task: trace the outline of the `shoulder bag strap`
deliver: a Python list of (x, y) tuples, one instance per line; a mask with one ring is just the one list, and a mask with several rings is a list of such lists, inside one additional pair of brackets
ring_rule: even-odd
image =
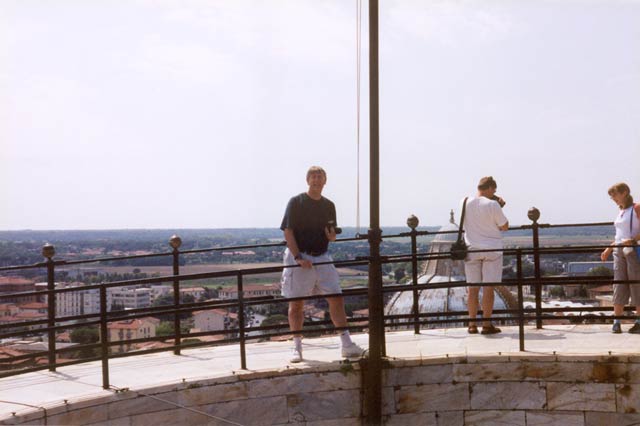
[(461, 214), (461, 218), (459, 226), (458, 237), (458, 241), (462, 240), (462, 236), (464, 220), (465, 216), (466, 205), (468, 198), (469, 197), (465, 197), (463, 204), (462, 212)]

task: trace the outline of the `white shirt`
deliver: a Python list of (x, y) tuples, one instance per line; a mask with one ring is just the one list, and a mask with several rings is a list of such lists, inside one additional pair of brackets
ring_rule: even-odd
[[(620, 211), (615, 220), (614, 225), (616, 230), (615, 239), (615, 244), (620, 244), (624, 240), (631, 239), (640, 233), (640, 220), (635, 213), (633, 205), (625, 209)], [(633, 214), (633, 220), (631, 219)]]
[(483, 196), (478, 197), (468, 197), (463, 227), (465, 231), (465, 240), (470, 249), (499, 249), (503, 248), (503, 243), (502, 234), (499, 227), (505, 225), (508, 221), (504, 214), (498, 202), (487, 198)]

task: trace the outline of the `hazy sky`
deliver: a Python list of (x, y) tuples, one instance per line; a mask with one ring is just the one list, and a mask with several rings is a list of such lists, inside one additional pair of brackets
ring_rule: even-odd
[[(288, 198), (306, 189), (305, 172), (312, 163), (324, 166), (330, 176), (324, 194), (336, 202), (339, 224), (356, 225), (356, 0), (1, 0), (0, 9), (0, 229), (199, 228), (279, 226)], [(498, 192), (508, 201), (504, 211), (512, 224), (528, 223), (525, 212), (533, 205), (542, 211), (541, 222), (611, 221), (617, 210), (605, 192), (616, 181), (627, 181), (640, 201), (640, 0), (487, 1), (483, 0), (381, 0), (380, 37), (381, 224), (402, 226), (409, 214), (416, 214), (424, 225), (443, 224), (464, 195), (473, 193), (479, 177), (492, 174), (498, 182)], [(361, 183), (361, 225), (368, 226), (368, 14), (363, 11)]]

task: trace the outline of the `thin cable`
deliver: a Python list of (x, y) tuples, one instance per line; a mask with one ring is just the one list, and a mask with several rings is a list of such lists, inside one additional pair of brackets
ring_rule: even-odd
[[(167, 400), (151, 395), (146, 394), (140, 391), (135, 391), (136, 394), (151, 398), (164, 403), (183, 409), (223, 422), (237, 426), (244, 426), (244, 425), (222, 418), (218, 417), (202, 411), (198, 410), (176, 403)], [(119, 388), (112, 385), (109, 387), (119, 392), (127, 391), (129, 389), (123, 388)]]
[(17, 405), (25, 406), (27, 407), (41, 409), (45, 411), (46, 413), (46, 409), (43, 407), (29, 404), (16, 402), (10, 401), (0, 400), (0, 403), (12, 404)]
[[(43, 411), (44, 419), (45, 419), (45, 423), (46, 425), (47, 413), (47, 409), (43, 407), (29, 404), (10, 401), (0, 400), (0, 403), (2, 403), (18, 405), (26, 407), (35, 408)], [(17, 417), (17, 413), (15, 412), (11, 412), (11, 413), (13, 417)]]
[(356, 12), (356, 55), (357, 59), (356, 70), (357, 91), (356, 100), (356, 118), (357, 160), (356, 204), (356, 233), (360, 235), (360, 124), (361, 92), (361, 33), (362, 11), (362, 0), (356, 0), (357, 11)]

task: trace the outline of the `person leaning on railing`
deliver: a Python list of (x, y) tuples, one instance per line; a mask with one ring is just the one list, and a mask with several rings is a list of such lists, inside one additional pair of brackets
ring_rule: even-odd
[[(301, 267), (285, 268), (282, 277), (282, 293), (285, 298), (304, 297), (316, 294), (334, 294), (341, 293), (338, 274), (333, 264), (315, 265), (315, 263), (332, 262), (332, 258), (328, 253), (329, 241), (336, 241), (336, 213), (334, 203), (321, 195), (326, 182), (326, 172), (321, 167), (313, 166), (307, 172), (306, 179), (308, 190), (291, 198), (287, 206), (281, 226), (287, 246), (284, 253), (284, 266), (298, 265)], [(290, 328), (294, 335), (294, 345), (290, 362), (302, 362), (302, 336), (296, 332), (302, 331), (304, 319), (304, 300), (289, 301), (288, 317)], [(332, 323), (337, 327), (347, 327), (347, 322), (343, 297), (327, 297)], [(342, 330), (340, 336), (342, 346), (341, 353), (344, 358), (361, 356), (365, 351), (351, 340), (348, 330)]]
[[(627, 247), (608, 247), (601, 254), (601, 260), (606, 261), (613, 252), (614, 263), (614, 281), (640, 280), (640, 262), (635, 247), (640, 239), (640, 205), (634, 203), (628, 185), (624, 183), (618, 183), (609, 188), (608, 193), (610, 197), (618, 206), (620, 210), (614, 222), (616, 233), (612, 246), (623, 245)], [(615, 316), (622, 316), (626, 305), (631, 297), (631, 303), (636, 307), (636, 317), (635, 324), (629, 329), (629, 333), (640, 334), (640, 288), (640, 284), (614, 283), (613, 288), (614, 294), (613, 299)], [(620, 319), (614, 319), (612, 332), (617, 334), (622, 332), (621, 328)]]

